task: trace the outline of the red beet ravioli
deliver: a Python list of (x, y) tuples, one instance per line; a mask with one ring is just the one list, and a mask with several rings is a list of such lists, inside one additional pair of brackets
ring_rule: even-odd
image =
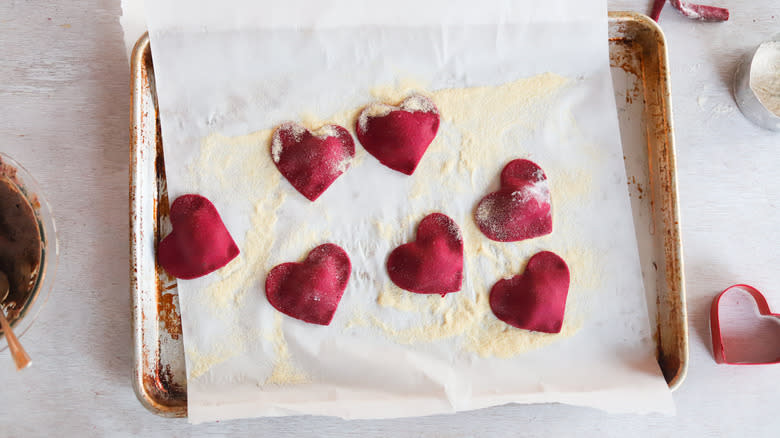
[(512, 161), (505, 166), (501, 174), (501, 185), (499, 190), (489, 194), (480, 201), (475, 212), (475, 220), (478, 226), (485, 236), (494, 241), (508, 242), (519, 241), (550, 234), (552, 229), (551, 197), (546, 176), (540, 167), (529, 160), (519, 159)]
[(351, 273), (351, 262), (346, 252), (338, 245), (327, 243), (319, 246), (310, 251), (305, 260), (300, 263), (284, 263), (276, 266), (269, 273), (266, 280), (266, 295), (271, 305), (284, 314), (311, 324), (330, 325), (349, 280)]
[(497, 318), (517, 328), (548, 333), (559, 333), (562, 327), (571, 274), (565, 261), (553, 252), (546, 251), (535, 254), (529, 261), (523, 274), (498, 281), (491, 289), (489, 299), (491, 309)]
[(205, 197), (193, 194), (179, 196), (172, 204), (170, 210), (170, 219), (173, 231), (158, 244), (158, 262), (172, 276), (182, 279), (192, 279), (204, 276), (224, 266), (239, 254), (239, 250), (221, 219), (214, 205)]
[(314, 201), (341, 175), (348, 169), (355, 154), (354, 142), (350, 133), (343, 127), (336, 125), (326, 125), (314, 132), (308, 130), (301, 125), (293, 122), (286, 122), (275, 131), (272, 138), (271, 153), (272, 159), (283, 176), (291, 183), (293, 187), (310, 201)]
[(425, 217), (420, 223), (418, 227), (415, 241), (401, 245), (392, 251), (387, 260), (387, 271), (392, 281), (399, 287), (408, 291), (424, 294), (439, 294), (443, 296), (448, 293), (459, 291), (462, 285), (463, 271), (463, 241), (459, 227), (452, 219), (442, 213), (435, 213)]
[(415, 94), (408, 97), (398, 106), (393, 106), (381, 103), (373, 103), (364, 108), (358, 119), (356, 129), (358, 139), (365, 149), (385, 166), (407, 175), (412, 175), (427, 149), (436, 136), (439, 126), (440, 119), (438, 110), (432, 100), (422, 95)]

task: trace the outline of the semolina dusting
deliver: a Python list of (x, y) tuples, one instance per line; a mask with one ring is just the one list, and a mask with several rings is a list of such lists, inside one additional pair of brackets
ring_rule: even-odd
[[(446, 215), (448, 206), (428, 203), (442, 187), (475, 206), (481, 198), (498, 187), (498, 175), (507, 162), (516, 158), (533, 158), (535, 128), (548, 122), (558, 96), (570, 83), (570, 79), (548, 73), (498, 86), (426, 91), (424, 85), (409, 81), (371, 90), (378, 102), (373, 109), (378, 114), (415, 93), (427, 97), (406, 102), (407, 109), (430, 111), (429, 101), (434, 103), (441, 116), (440, 130), (408, 183), (408, 210), (396, 219), (352, 213), (359, 218), (353, 226), (360, 242), (352, 242), (357, 250), (349, 254), (353, 265), (353, 282), (360, 285), (351, 297), (346, 294), (332, 324), (345, 335), (379, 332), (382, 338), (405, 345), (454, 340), (460, 350), (486, 357), (512, 357), (572, 335), (582, 326), (579, 304), (601, 286), (602, 255), (576, 239), (577, 225), (568, 220), (566, 214), (592, 196), (590, 176), (581, 170), (539, 161), (548, 178), (535, 192), (516, 194), (522, 196), (552, 195), (553, 234), (528, 241), (509, 243), (489, 241), (477, 228), (471, 211), (456, 219), (464, 242), (464, 282), (461, 291), (444, 296), (413, 294), (395, 287), (380, 264), (368, 266), (377, 249), (376, 240), (391, 248), (413, 239), (417, 222), (437, 207)], [(299, 259), (315, 246), (330, 241), (344, 246), (351, 238), (330, 235), (331, 213), (322, 203), (305, 204), (312, 219), (281, 238), (273, 233), (287, 202), (301, 202), (296, 193), (285, 190), (285, 182), (274, 165), (281, 150), (272, 140), (273, 128), (233, 138), (214, 134), (205, 139), (191, 172), (194, 187), (210, 187), (224, 202), (249, 203), (251, 225), (245, 236), (234, 236), (242, 254), (218, 272), (216, 280), (201, 292), (201, 299), (208, 303), (216, 318), (221, 318), (231, 327), (240, 327), (239, 315), (248, 302), (248, 294), (260, 294), (254, 300), (264, 307), (264, 276), (275, 264)], [(489, 308), (489, 289), (497, 280), (521, 274), (530, 256), (544, 250), (555, 251), (569, 263), (571, 282), (562, 332), (558, 334), (537, 333), (511, 327), (496, 318)], [(188, 350), (191, 378), (200, 376), (213, 366), (243, 352), (250, 345), (267, 341), (275, 356), (265, 384), (300, 384), (312, 380), (296, 364), (284, 337), (282, 316), (277, 313), (260, 334), (238, 333), (207, 354)], [(333, 135), (329, 123), (345, 127), (354, 138), (362, 106), (323, 118), (310, 114), (301, 114), (296, 121), (317, 135)], [(347, 172), (364, 165), (379, 166), (356, 141), (355, 158), (343, 165)], [(220, 171), (203, 173), (196, 170), (206, 168)]]
[[(464, 270), (466, 277), (462, 290), (444, 297), (416, 294), (404, 291), (389, 283), (378, 293), (377, 304), (382, 308), (414, 314), (414, 326), (396, 327), (374, 314), (367, 320), (389, 338), (404, 344), (428, 343), (457, 337), (462, 349), (484, 356), (511, 357), (575, 334), (581, 325), (576, 307), (582, 295), (600, 286), (600, 275), (592, 266), (598, 263), (598, 255), (568, 238), (575, 232), (573, 225), (565, 222), (565, 210), (576, 207), (582, 199), (589, 196), (590, 176), (581, 170), (549, 167), (540, 162), (549, 177), (539, 189), (539, 193), (551, 191), (555, 230), (552, 235), (517, 243), (499, 243), (486, 239), (471, 219), (460, 223), (464, 237)], [(423, 176), (416, 179), (410, 194), (411, 199), (423, 198), (438, 186), (451, 187), (457, 193), (477, 193), (474, 204), (496, 186), (497, 176), (508, 160), (529, 156), (521, 144), (548, 115), (547, 111), (554, 107), (557, 94), (567, 86), (569, 79), (553, 74), (545, 74), (495, 87), (481, 87), (441, 90), (430, 94), (442, 117), (442, 127), (414, 174)], [(534, 253), (547, 249), (557, 251), (567, 260), (573, 274), (562, 331), (558, 334), (537, 333), (512, 327), (497, 319), (490, 310), (488, 299), (489, 289), (497, 280), (522, 273), (525, 263)], [(396, 94), (384, 86), (378, 93), (388, 101), (397, 101), (412, 91), (406, 87), (399, 87)], [(468, 272), (489, 272), (488, 279), (474, 278)], [(403, 242), (405, 230), (399, 228), (395, 239)], [(506, 158), (506, 149), (517, 150), (516, 156)], [(437, 181), (436, 187), (430, 184), (431, 178)], [(361, 315), (361, 323), (367, 319)]]

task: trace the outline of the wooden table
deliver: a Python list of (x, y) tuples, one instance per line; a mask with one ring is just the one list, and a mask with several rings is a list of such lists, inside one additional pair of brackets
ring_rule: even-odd
[[(246, 433), (256, 436), (572, 436), (777, 436), (780, 425), (780, 365), (751, 367), (720, 366), (713, 361), (709, 347), (708, 310), (712, 297), (730, 283), (749, 282), (765, 292), (777, 311), (780, 306), (780, 135), (760, 130), (741, 117), (728, 88), (740, 55), (780, 30), (780, 3), (776, 0), (711, 0), (732, 10), (732, 20), (722, 24), (697, 23), (685, 19), (668, 6), (660, 17), (670, 48), (679, 181), (691, 335), (691, 361), (687, 379), (675, 395), (677, 417), (623, 415), (613, 416), (589, 409), (557, 405), (507, 406), (454, 415), (384, 421), (352, 421), (305, 417), (247, 420), (197, 426), (149, 414), (137, 401), (131, 387), (130, 296), (128, 290), (128, 159), (129, 71), (118, 18), (121, 13), (119, 0), (73, 0), (66, 2), (0, 2), (0, 148), (24, 164), (38, 178), (53, 206), (59, 231), (61, 252), (56, 289), (31, 330), (22, 339), (34, 361), (32, 368), (16, 374), (7, 351), (0, 354), (0, 436), (99, 436), (128, 434), (146, 436), (199, 436)], [(610, 10), (650, 10), (648, 1), (610, 1)]]

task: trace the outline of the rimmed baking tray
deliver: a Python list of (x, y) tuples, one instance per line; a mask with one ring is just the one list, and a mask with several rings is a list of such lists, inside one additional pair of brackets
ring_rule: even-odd
[[(678, 206), (667, 50), (663, 33), (657, 24), (642, 14), (612, 11), (609, 15), (610, 58), (630, 193), (651, 320), (655, 325), (658, 361), (671, 390), (678, 388), (686, 375), (688, 359), (688, 333)], [(136, 44), (131, 61), (132, 77), (132, 100), (130, 142), (130, 286), (133, 303), (134, 362), (133, 385), (140, 402), (155, 414), (168, 417), (182, 417), (187, 415), (186, 376), (176, 282), (156, 265), (155, 250), (158, 241), (169, 232), (165, 170), (151, 51), (148, 36), (144, 35)]]

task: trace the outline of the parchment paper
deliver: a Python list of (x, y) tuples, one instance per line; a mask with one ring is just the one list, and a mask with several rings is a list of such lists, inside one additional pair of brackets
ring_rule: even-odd
[[(212, 200), (242, 251), (243, 259), (203, 278), (178, 283), (188, 375), (189, 420), (198, 422), (255, 416), (310, 414), (358, 418), (381, 418), (453, 412), (507, 403), (563, 402), (618, 412), (673, 412), (672, 399), (656, 362), (646, 310), (609, 71), (606, 2), (530, 1), (421, 1), (369, 2), (353, 1), (221, 2), (164, 0), (146, 4), (155, 67), (169, 195), (197, 192)], [(310, 203), (266, 171), (270, 154), (262, 133), (287, 120), (300, 120), (306, 114), (325, 120), (375, 100), (371, 90), (412, 79), (426, 91), (481, 86), (493, 87), (547, 72), (567, 78), (566, 84), (546, 99), (534, 126), (520, 126), (495, 148), (511, 158), (526, 156), (541, 164), (551, 179), (578, 171), (589, 188), (573, 201), (556, 203), (556, 191), (552, 192), (556, 221), (566, 223), (550, 237), (513, 245), (510, 259), (467, 264), (463, 290), (445, 297), (444, 309), (483, 299), (494, 281), (520, 273), (525, 259), (537, 251), (548, 249), (565, 255), (578, 248), (580, 257), (568, 256), (573, 278), (594, 280), (573, 284), (565, 323), (570, 333), (508, 358), (467, 348), (469, 334), (411, 343), (380, 328), (381, 324), (403, 329), (446, 319), (443, 313), (406, 312), (376, 304), (387, 283), (384, 258), (398, 244), (413, 238), (415, 225), (427, 212), (443, 211), (467, 230), (475, 203), (497, 185), (497, 175), (508, 159), (471, 171), (470, 191), (460, 192), (433, 181), (419, 199), (409, 196), (417, 181), (387, 169), (364, 153), (342, 177), (315, 203)], [(279, 314), (267, 303), (263, 287), (267, 270), (278, 263), (300, 260), (316, 243), (339, 243), (350, 255), (354, 272), (332, 324), (321, 328)], [(443, 123), (439, 136), (449, 146), (459, 127)], [(447, 160), (448, 149), (441, 147), (424, 158)], [(396, 227), (392, 239), (383, 239), (382, 227)], [(232, 281), (251, 271), (250, 281)], [(280, 383), (275, 372), (296, 383)], [(493, 266), (500, 261), (515, 271)]]

